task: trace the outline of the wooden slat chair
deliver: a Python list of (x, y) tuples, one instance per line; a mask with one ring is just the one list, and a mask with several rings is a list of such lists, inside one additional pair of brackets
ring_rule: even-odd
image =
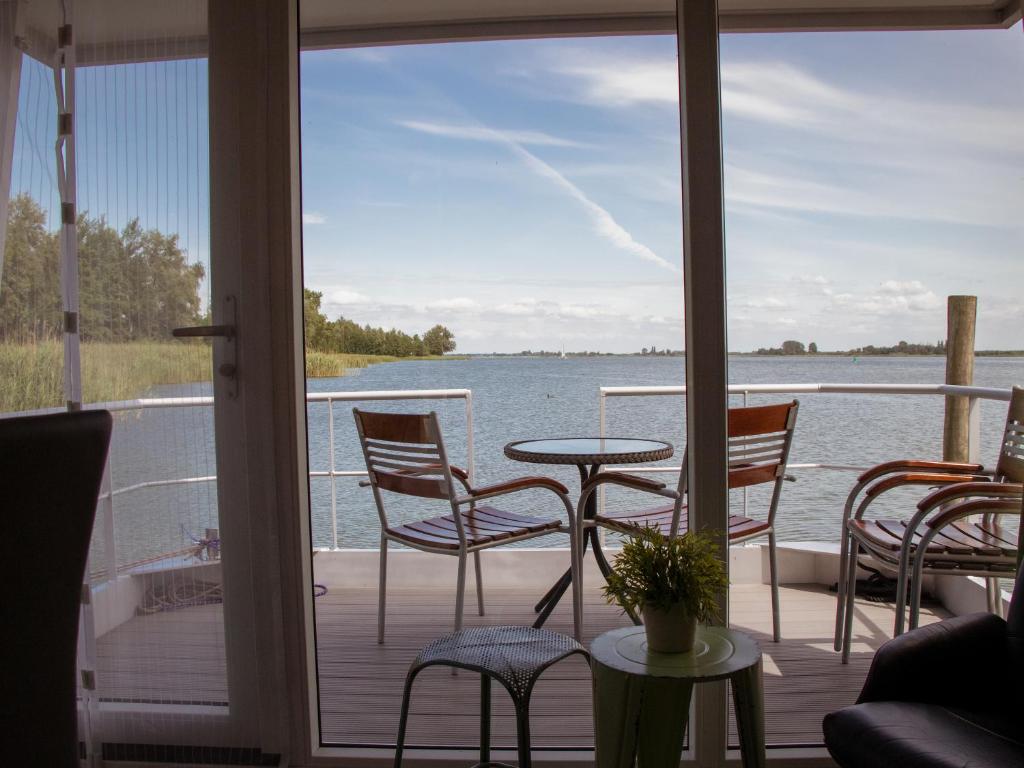
[[(728, 435), (729, 489), (740, 489), (764, 483), (773, 483), (772, 493), (766, 517), (759, 519), (738, 515), (730, 515), (728, 535), (730, 544), (739, 544), (764, 536), (768, 537), (770, 573), (772, 596), (773, 638), (777, 643), (780, 639), (780, 630), (775, 521), (783, 481), (787, 479), (786, 468), (794, 432), (799, 403), (795, 400), (785, 404), (730, 409), (728, 413)], [(576, 550), (582, 553), (582, 538), (585, 527), (599, 526), (627, 535), (635, 532), (638, 527), (656, 527), (668, 536), (681, 535), (689, 529), (686, 503), (687, 459), (685, 453), (676, 489), (668, 489), (665, 484), (651, 479), (612, 471), (599, 473), (584, 484), (578, 506), (579, 534), (581, 538)], [(584, 520), (583, 515), (588, 499), (601, 485), (612, 484), (658, 495), (670, 499), (671, 503), (640, 510), (599, 514), (591, 520)]]
[[(911, 596), (910, 627), (918, 625), (922, 575), (986, 576), (989, 610), (998, 614), (1002, 610), (996, 578), (1013, 574), (1016, 568), (1017, 536), (1000, 525), (997, 519), (1006, 514), (1020, 515), (1024, 480), (1024, 388), (1014, 386), (999, 456), (994, 471), (986, 472), (980, 464), (909, 460), (886, 462), (863, 473), (847, 499), (841, 543), (840, 578), (838, 587), (835, 647), (846, 664), (850, 653), (856, 573), (860, 554), (868, 555), (885, 569), (897, 572), (897, 582), (894, 636), (905, 630), (908, 590)], [(894, 489), (918, 485), (937, 487), (919, 502), (915, 513), (910, 519), (864, 519), (871, 505)]]
[[(576, 551), (575, 514), (565, 485), (548, 477), (524, 477), (485, 487), (471, 488), (466, 471), (449, 464), (436, 413), (408, 414), (376, 413), (352, 409), (370, 478), (361, 484), (372, 488), (381, 526), (380, 569), (378, 616), (378, 642), (383, 643), (385, 631), (387, 555), (389, 542), (394, 541), (422, 551), (454, 556), (459, 559), (454, 631), (462, 629), (466, 562), (468, 554), (474, 557), (479, 615), (484, 615), (480, 550), (559, 532), (570, 534), (570, 564), (575, 578), (578, 562)], [(540, 518), (510, 512), (478, 502), (527, 489), (546, 489), (556, 494), (567, 514), (568, 524), (556, 516)], [(391, 524), (386, 513), (383, 492), (449, 502), (451, 513), (399, 525)], [(578, 640), (580, 636), (580, 603), (578, 586), (573, 587), (574, 632)]]

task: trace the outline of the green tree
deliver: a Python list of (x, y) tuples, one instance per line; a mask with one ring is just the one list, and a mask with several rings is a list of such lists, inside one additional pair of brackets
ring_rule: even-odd
[[(144, 339), (169, 339), (173, 327), (194, 324), (202, 318), (199, 288), (206, 271), (201, 264), (189, 264), (176, 235), (165, 235), (155, 230), (143, 230), (137, 219), (129, 222), (119, 234), (103, 217), (91, 218), (83, 213), (77, 220), (80, 313), (79, 326), (83, 340), (123, 342)], [(22, 193), (10, 202), (2, 284), (0, 288), (0, 338), (16, 341), (57, 336), (61, 331), (62, 310), (58, 235), (46, 229), (46, 215), (36, 201)]]
[(426, 347), (428, 354), (435, 355), (439, 355), (456, 350), (456, 345), (453, 333), (443, 325), (437, 324), (426, 332), (423, 337), (423, 341)]
[(803, 343), (795, 340), (787, 340), (782, 343), (782, 354), (787, 355), (800, 355), (805, 354), (805, 348)]
[(305, 287), (303, 291), (304, 307), (304, 320), (305, 344), (307, 348), (319, 351), (329, 351), (329, 337), (328, 320), (321, 310), (322, 293), (313, 291)]
[(0, 339), (19, 342), (52, 337), (62, 332), (62, 305), (60, 288), (59, 247), (57, 236), (46, 229), (46, 212), (27, 194), (20, 194), (9, 201), (6, 241), (4, 250), (0, 288)]
[(818, 345), (814, 342), (810, 342), (808, 346), (808, 350), (807, 350), (809, 354), (818, 354)]

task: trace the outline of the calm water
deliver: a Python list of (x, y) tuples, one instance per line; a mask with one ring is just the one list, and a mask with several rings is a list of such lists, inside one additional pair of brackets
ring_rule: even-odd
[[(399, 389), (467, 388), (472, 390), (477, 483), (482, 484), (529, 474), (549, 474), (577, 490), (579, 481), (575, 467), (525, 465), (506, 459), (501, 449), (509, 441), (533, 438), (597, 435), (599, 386), (681, 385), (685, 366), (682, 358), (601, 357), (556, 359), (518, 357), (380, 364), (342, 378), (310, 380), (311, 392)], [(942, 398), (917, 396), (802, 395), (791, 462), (868, 465), (892, 458), (941, 456)], [(156, 410), (120, 418), (116, 427), (112, 467), (114, 488), (165, 478), (215, 475), (210, 408)], [(215, 484), (206, 482), (165, 488), (151, 488), (117, 496), (115, 507), (118, 558), (122, 563), (187, 545), (189, 536), (216, 525)], [(730, 363), (731, 383), (942, 383), (944, 376), (943, 358), (763, 358), (733, 357)], [(844, 502), (856, 473), (806, 469), (784, 487), (777, 524), (782, 540), (836, 541)], [(607, 435), (664, 439), (676, 446), (676, 456), (662, 464), (677, 467), (684, 446), (685, 412), (683, 397), (609, 398), (607, 405)], [(356, 478), (339, 478), (334, 489), (339, 547), (377, 547), (379, 528), (369, 489), (359, 489)], [(438, 412), (452, 462), (466, 465), (466, 420), (463, 400), (359, 403), (369, 410)], [(340, 470), (361, 469), (362, 463), (349, 403), (334, 404), (335, 467)], [(1024, 383), (1024, 358), (979, 358), (975, 380), (979, 386), (1005, 387)], [(311, 482), (314, 545), (331, 546), (331, 481), (314, 478)], [(327, 404), (311, 404), (308, 410), (310, 468), (329, 469)], [(994, 461), (1005, 412), (1003, 403), (983, 403), (982, 461)], [(553, 508), (544, 492), (532, 491), (518, 495), (515, 509), (538, 512)], [(649, 501), (626, 491), (611, 490), (606, 497), (610, 509)], [(417, 502), (395, 504), (394, 520), (421, 518), (427, 510)], [(764, 512), (767, 496), (754, 490), (747, 500), (752, 517)], [(203, 386), (163, 390), (155, 395), (206, 393)], [(791, 400), (785, 396), (751, 396), (751, 405)], [(896, 514), (910, 502), (910, 497), (894, 497), (890, 504)], [(533, 545), (564, 546), (564, 537), (552, 536)], [(734, 493), (734, 512), (742, 511), (742, 492)], [(674, 483), (673, 474), (660, 477)]]

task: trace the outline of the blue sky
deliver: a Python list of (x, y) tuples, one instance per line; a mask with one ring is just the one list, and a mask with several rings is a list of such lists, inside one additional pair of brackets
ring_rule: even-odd
[[(305, 273), (307, 286), (323, 292), (327, 314), (416, 333), (440, 321), (452, 329), (463, 352), (541, 349), (624, 351), (683, 346), (678, 112), (674, 37), (656, 36), (406, 46), (302, 53), (302, 137)], [(945, 297), (953, 292), (979, 295), (978, 347), (1024, 349), (1024, 257), (1024, 38), (1019, 24), (1011, 30), (972, 32), (725, 35), (721, 40), (730, 349), (744, 351), (794, 338), (828, 349), (943, 338)], [(191, 261), (208, 262), (209, 224), (206, 62), (189, 60), (81, 69), (78, 88), (79, 208), (122, 226), (129, 218), (177, 234)], [(51, 79), (43, 66), (26, 59), (22, 77), (12, 188), (31, 192), (54, 215), (58, 209), (53, 170), (54, 112)]]
[[(619, 351), (683, 346), (678, 115), (673, 37), (638, 37), (480, 43), (303, 53), (302, 58), (304, 245), (307, 285), (323, 292), (328, 313), (415, 332), (441, 321), (454, 330), (461, 350), (475, 352), (550, 349)], [(945, 296), (954, 292), (979, 294), (979, 346), (1024, 348), (1024, 310), (1021, 303), (1024, 181), (1024, 40), (1019, 27), (1006, 31), (927, 33), (732, 35), (722, 37), (730, 349), (747, 350), (795, 337), (827, 349), (943, 338)]]

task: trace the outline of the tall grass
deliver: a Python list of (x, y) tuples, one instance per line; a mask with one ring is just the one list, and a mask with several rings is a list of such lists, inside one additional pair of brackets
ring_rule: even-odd
[[(82, 344), (83, 401), (88, 402), (116, 401), (144, 396), (155, 386), (211, 381), (212, 358), (209, 344), (187, 342), (149, 342), (107, 343), (91, 342)], [(8, 413), (63, 405), (63, 348), (60, 339), (28, 343), (0, 343), (0, 413)], [(321, 352), (307, 349), (306, 376), (312, 378), (344, 376), (347, 370), (379, 363), (418, 358), (400, 358), (388, 356)]]
[[(177, 343), (138, 342), (134, 343), (83, 343), (81, 350), (83, 399), (86, 403), (128, 399), (141, 396), (154, 386), (207, 381), (211, 378), (211, 355), (208, 345)], [(58, 406), (64, 404), (63, 381), (63, 347), (59, 340), (51, 340), (24, 344), (0, 343), (0, 412), (11, 412)]]
[(306, 349), (306, 378), (324, 378), (344, 376), (347, 369), (364, 368), (372, 364), (397, 361), (402, 358), (388, 356), (325, 352)]

